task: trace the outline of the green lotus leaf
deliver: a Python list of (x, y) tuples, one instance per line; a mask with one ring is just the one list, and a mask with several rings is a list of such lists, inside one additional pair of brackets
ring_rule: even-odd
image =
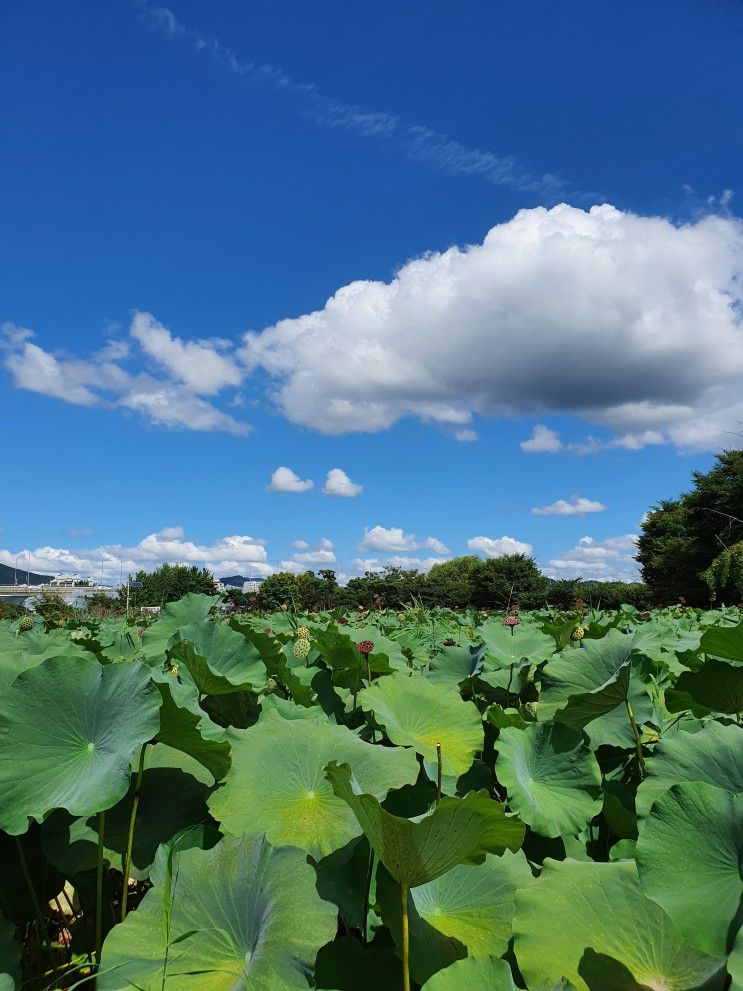
[(465, 773), (472, 764), (475, 752), (483, 749), (483, 730), (480, 714), (473, 703), (463, 701), (456, 692), (430, 682), (421, 673), (408, 675), (397, 674), (379, 679), (359, 694), (359, 703), (365, 711), (373, 711), (376, 723), (384, 726), (389, 739), (398, 746), (411, 747), (427, 761), (437, 764), (437, 743), (441, 748), (443, 773), (456, 777)]
[(258, 650), (243, 636), (228, 627), (216, 622), (197, 622), (181, 628), (176, 635), (178, 639), (169, 647), (169, 655), (188, 669), (200, 695), (221, 695), (240, 690), (260, 689), (266, 683), (267, 672)]
[(85, 658), (52, 658), (20, 675), (0, 701), (0, 794), (4, 795), (0, 810), (0, 827), (13, 835), (26, 832), (29, 817), (41, 820), (51, 809), (62, 808), (79, 817), (112, 807), (127, 791), (132, 757), (136, 749), (158, 732), (160, 695), (150, 680), (150, 669), (142, 662), (102, 665), (91, 655)]
[(186, 686), (181, 686), (173, 677), (154, 675), (154, 679), (161, 694), (160, 728), (156, 737), (159, 742), (191, 756), (205, 767), (217, 782), (225, 777), (231, 765), (230, 748), (224, 729), (213, 722), (205, 711), (199, 707), (197, 698), (189, 692)]
[(482, 671), (484, 650), (482, 646), (460, 645), (462, 646), (443, 646), (439, 652), (431, 659), (426, 677), (431, 683), (440, 685), (448, 689), (458, 690), (459, 685), (464, 681), (477, 675)]
[(597, 760), (585, 743), (581, 734), (559, 723), (533, 723), (525, 729), (509, 728), (502, 730), (495, 745), (498, 751), (495, 774), (507, 790), (509, 807), (536, 832), (547, 837), (574, 835), (582, 830), (602, 810), (601, 773)]
[(469, 991), (517, 991), (508, 962), (494, 957), (478, 956), (459, 960), (437, 973), (426, 982), (421, 991), (461, 991), (465, 988)]
[(700, 648), (702, 652), (743, 664), (743, 620), (735, 627), (722, 627), (718, 626), (710, 627), (704, 631), (701, 639)]
[(691, 782), (674, 786), (656, 800), (642, 827), (636, 849), (637, 867), (644, 892), (662, 906), (691, 944), (712, 955), (725, 955), (729, 948), (731, 922), (736, 930), (740, 923), (741, 897), (743, 893), (741, 870), (743, 863), (743, 794), (732, 795), (716, 786), (700, 782)]
[(250, 729), (231, 731), (232, 767), (223, 785), (210, 798), (209, 805), (213, 815), (221, 822), (223, 832), (234, 835), (264, 832), (272, 844), (296, 846), (319, 859), (345, 845), (361, 832), (353, 814), (343, 801), (335, 796), (323, 770), (331, 760), (348, 761), (366, 790), (382, 800), (391, 789), (415, 782), (419, 770), (415, 755), (410, 751), (377, 746), (364, 742), (346, 727), (330, 723), (325, 718), (308, 720), (287, 720), (269, 710)]
[[(621, 749), (635, 748), (636, 743), (626, 706), (621, 704), (592, 721), (584, 727), (592, 749), (596, 750), (601, 746), (609, 746)], [(641, 726), (645, 723), (654, 719), (655, 710), (644, 684), (635, 673), (631, 671), (627, 693), (627, 699), (631, 706), (636, 725)]]
[[(148, 748), (141, 787), (132, 851), (131, 876), (140, 879), (146, 878), (160, 844), (193, 824), (208, 821), (207, 796), (210, 789), (188, 772), (175, 767), (160, 766), (159, 758), (163, 748)], [(98, 816), (75, 819), (59, 809), (46, 819), (42, 828), (44, 850), (50, 862), (68, 878), (86, 870), (95, 870), (98, 839)], [(127, 794), (107, 812), (105, 821), (104, 846), (106, 859), (114, 868), (121, 869), (126, 845), (135, 784), (133, 779)]]
[(20, 946), (15, 940), (15, 926), (0, 915), (0, 991), (15, 991), (16, 986), (20, 986), (21, 982), (20, 959)]
[(486, 648), (485, 669), (501, 669), (520, 664), (524, 660), (533, 665), (537, 665), (554, 655), (556, 648), (555, 640), (536, 626), (526, 623), (522, 623), (514, 627), (505, 627), (499, 617), (492, 617), (478, 628), (477, 632), (484, 642)]
[[(480, 865), (460, 864), (432, 881), (414, 888), (409, 892), (410, 972), (415, 981), (423, 983), (437, 971), (466, 956), (500, 956), (506, 952), (512, 933), (516, 890), (532, 881), (532, 874), (523, 852), (513, 853), (506, 851), (501, 857), (488, 854)], [(396, 938), (401, 931), (400, 890), (384, 868), (380, 868), (377, 883), (377, 899), (381, 906), (383, 921)]]
[(743, 713), (743, 665), (738, 666), (711, 659), (695, 672), (684, 672), (678, 679), (674, 688), (680, 692), (686, 692), (694, 702), (708, 710), (725, 713)]
[(732, 982), (728, 991), (743, 991), (743, 928), (740, 928), (735, 939), (732, 951), (728, 959), (728, 971)]
[(212, 609), (217, 605), (221, 597), (197, 593), (188, 593), (179, 600), (163, 606), (157, 620), (142, 634), (142, 649), (147, 659), (156, 660), (162, 658), (172, 637), (183, 627), (193, 623), (201, 623), (206, 621)]
[(443, 798), (430, 813), (415, 821), (397, 817), (384, 810), (373, 795), (363, 793), (358, 780), (353, 780), (349, 764), (330, 763), (326, 773), (335, 795), (349, 806), (381, 862), (398, 883), (410, 888), (432, 881), (458, 864), (482, 862), (486, 853), (501, 852), (506, 848), (515, 852), (522, 845), (525, 829), (518, 818), (508, 816), (501, 804), (492, 800), (484, 793), (472, 792), (463, 798)]
[(41, 630), (35, 630), (22, 636), (14, 635), (5, 639), (0, 647), (0, 693), (4, 694), (18, 675), (23, 672), (37, 666), (44, 661), (52, 657), (67, 657), (84, 659), (90, 657), (89, 652), (70, 639), (69, 631), (56, 629), (46, 633)]
[(487, 722), (498, 729), (502, 729), (513, 727), (520, 729), (524, 729), (531, 725), (532, 720), (525, 718), (523, 709), (504, 709), (501, 705), (496, 703), (490, 706), (484, 713)]
[(567, 648), (547, 664), (542, 673), (542, 690), (539, 701), (540, 719), (545, 720), (551, 717), (580, 730), (593, 720), (607, 713), (624, 702), (628, 694), (630, 679), (630, 661), (634, 639), (613, 629), (599, 640), (583, 640), (584, 648)]
[[(360, 681), (366, 678), (368, 669), (373, 674), (387, 674), (395, 670), (407, 670), (407, 662), (398, 645), (382, 636), (378, 630), (369, 628), (363, 631), (354, 629), (353, 636), (333, 629), (314, 631), (312, 643), (320, 652), (325, 663), (336, 673), (344, 672)], [(368, 655), (363, 654), (357, 650), (357, 644), (366, 639), (374, 643), (374, 650)], [(384, 644), (388, 649), (384, 651)]]
[[(568, 860), (561, 862), (546, 859), (540, 878), (516, 892), (517, 909), (514, 924), (514, 949), (522, 975), (530, 988), (561, 977), (571, 981), (578, 991), (595, 991), (621, 987), (629, 991), (637, 984), (656, 991), (694, 991), (721, 971), (724, 961), (701, 952), (688, 944), (661, 906), (643, 895), (634, 862), (597, 863)], [(617, 984), (618, 971), (622, 972), (622, 983)]]
[(656, 799), (676, 783), (699, 781), (715, 785), (730, 793), (743, 792), (743, 734), (740, 727), (709, 720), (697, 733), (682, 731), (661, 739), (655, 747), (653, 759), (646, 763), (646, 778), (637, 790), (636, 809), (639, 818), (646, 816)]
[(246, 837), (224, 839), (210, 850), (187, 850), (175, 855), (179, 862), (166, 883), (160, 883), (147, 893), (140, 906), (109, 933), (104, 945), (100, 975), (97, 980), (98, 991), (129, 991), (133, 988), (155, 988), (167, 991), (278, 991), (307, 988), (318, 949), (336, 935), (336, 909), (317, 896), (314, 871), (298, 849), (275, 849), (262, 837)]

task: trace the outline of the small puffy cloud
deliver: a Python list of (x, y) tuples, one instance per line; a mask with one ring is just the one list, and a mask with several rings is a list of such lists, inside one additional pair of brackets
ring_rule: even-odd
[(585, 536), (580, 539), (576, 546), (551, 559), (544, 571), (551, 577), (571, 577), (578, 576), (608, 580), (639, 581), (639, 570), (635, 557), (637, 549), (637, 534), (625, 534), (596, 541), (592, 536)]
[(359, 546), (359, 550), (368, 550), (385, 553), (404, 552), (419, 550), (429, 550), (439, 554), (445, 554), (449, 552), (449, 548), (438, 538), (430, 536), (419, 542), (414, 534), (405, 533), (402, 528), (393, 527), (388, 528), (378, 525), (365, 530), (364, 538)]
[(438, 554), (449, 554), (449, 549), (440, 539), (433, 537), (428, 537), (419, 545), (421, 549), (426, 549)]
[(350, 498), (360, 495), (363, 491), (363, 486), (355, 483), (350, 479), (346, 472), (339, 468), (333, 468), (328, 471), (322, 490), (324, 494), (333, 496)]
[(25, 341), (7, 356), (5, 363), (12, 375), (16, 387), (64, 400), (75, 405), (92, 406), (98, 403), (98, 398), (75, 369), (73, 363), (60, 360), (29, 341)]
[(314, 481), (307, 479), (303, 480), (292, 470), (285, 466), (280, 466), (273, 472), (270, 482), (267, 487), (267, 491), (287, 493), (301, 493), (311, 490), (314, 486)]
[(599, 501), (588, 499), (584, 497), (572, 496), (570, 500), (560, 499), (547, 506), (531, 508), (531, 514), (540, 516), (558, 515), (562, 516), (583, 515), (606, 511), (608, 507)]
[(227, 386), (240, 386), (245, 373), (232, 358), (222, 353), (227, 343), (222, 341), (185, 341), (176, 337), (150, 314), (145, 312), (136, 312), (132, 321), (130, 333), (147, 355), (153, 359), (175, 379), (197, 394), (214, 395)]
[(309, 543), (307, 541), (299, 539), (301, 540), (295, 540), (292, 544), (293, 547), (300, 550), (305, 549), (309, 547)]
[(249, 426), (236, 420), (199, 396), (195, 395), (177, 384), (147, 380), (138, 380), (118, 401), (117, 405), (142, 413), (154, 424), (172, 428), (185, 428), (198, 431), (223, 431), (242, 437), (251, 431)]
[(334, 564), (336, 560), (333, 541), (326, 537), (322, 537), (314, 549), (305, 541), (295, 541), (293, 545), (298, 551), (289, 558), (280, 562), (280, 569), (297, 572), (307, 570), (308, 565), (321, 565), (326, 566)]
[(557, 453), (563, 450), (563, 445), (557, 432), (544, 425), (540, 424), (534, 427), (531, 436), (520, 444), (521, 449), (528, 453)]
[(455, 432), (454, 436), (457, 441), (464, 443), (469, 443), (477, 441), (478, 437), (476, 431), (469, 429), (462, 429)]
[(517, 540), (508, 536), (497, 538), (492, 538), (484, 536), (477, 536), (467, 540), (467, 545), (469, 549), (488, 558), (496, 558), (514, 554), (531, 555), (533, 549), (531, 544)]

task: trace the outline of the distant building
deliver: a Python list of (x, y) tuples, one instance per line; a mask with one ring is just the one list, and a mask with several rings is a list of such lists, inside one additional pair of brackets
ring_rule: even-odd
[(260, 577), (251, 578), (244, 581), (242, 587), (243, 592), (249, 594), (255, 594), (260, 590), (261, 584), (264, 580), (264, 576), (258, 576)]
[(58, 588), (61, 587), (93, 587), (97, 584), (92, 577), (82, 578), (76, 574), (57, 574), (46, 584), (50, 587)]

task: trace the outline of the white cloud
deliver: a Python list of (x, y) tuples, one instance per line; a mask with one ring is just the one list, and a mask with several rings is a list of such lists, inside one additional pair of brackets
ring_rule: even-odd
[[(639, 450), (646, 446), (664, 444), (668, 438), (662, 431), (648, 429), (637, 432), (630, 432), (605, 440), (599, 440), (590, 435), (583, 441), (563, 443), (557, 432), (543, 425), (536, 425), (530, 438), (520, 444), (522, 450), (528, 453), (557, 453), (566, 452), (579, 455), (590, 455), (613, 449)], [(624, 416), (630, 418), (637, 416), (638, 410), (625, 407)], [(646, 406), (645, 413), (650, 413)]]
[(329, 566), (335, 564), (336, 560), (333, 541), (326, 537), (322, 537), (313, 549), (305, 540), (294, 541), (293, 546), (299, 550), (289, 558), (281, 561), (279, 566), (281, 570), (287, 570), (297, 573), (307, 570), (308, 566), (315, 565)]
[(407, 570), (417, 570), (427, 572), (435, 564), (443, 563), (448, 558), (436, 557), (429, 557), (423, 558), (415, 556), (399, 555), (392, 555), (385, 558), (355, 558), (353, 563), (358, 572), (362, 574), (367, 571), (380, 573), (387, 567), (397, 567)]
[(542, 424), (537, 424), (533, 429), (531, 437), (525, 441), (521, 442), (520, 446), (526, 453), (557, 453), (564, 449), (558, 434), (553, 430)]
[(308, 542), (300, 539), (301, 540), (295, 540), (292, 544), (293, 547), (301, 550), (309, 547), (310, 546)]
[(174, 378), (196, 394), (213, 395), (229, 386), (240, 386), (244, 373), (233, 359), (221, 353), (228, 341), (201, 341), (187, 342), (175, 337), (148, 312), (136, 312), (132, 321), (130, 333), (148, 356), (152, 358)]
[(608, 507), (599, 501), (573, 495), (569, 500), (560, 499), (549, 505), (541, 507), (532, 507), (531, 513), (538, 516), (559, 515), (563, 516), (582, 515), (606, 511)]
[(360, 495), (363, 491), (363, 486), (355, 483), (350, 479), (346, 472), (339, 468), (333, 468), (328, 471), (322, 490), (324, 494), (340, 497), (354, 497)]
[(471, 429), (463, 429), (455, 432), (454, 436), (457, 441), (464, 443), (469, 443), (477, 441), (478, 437), (477, 433)]
[(559, 556), (550, 560), (548, 566), (542, 570), (551, 577), (569, 577), (598, 578), (605, 580), (639, 581), (639, 568), (634, 558), (637, 547), (637, 534), (625, 534), (598, 541), (590, 536), (581, 537), (576, 546), (564, 552)]
[(365, 529), (364, 537), (359, 546), (359, 550), (369, 550), (379, 552), (405, 552), (419, 550), (430, 550), (438, 554), (447, 554), (450, 550), (442, 541), (435, 537), (430, 536), (419, 542), (414, 534), (406, 533), (400, 528), (388, 528), (378, 525), (371, 528)]
[(292, 470), (284, 465), (276, 469), (271, 476), (271, 480), (267, 487), (267, 491), (275, 492), (294, 493), (300, 493), (308, 491), (312, 489), (314, 485), (313, 481), (308, 479), (303, 480)]
[(74, 372), (72, 363), (59, 360), (33, 343), (26, 341), (21, 344), (20, 349), (14, 350), (7, 356), (5, 363), (12, 375), (16, 387), (58, 398), (77, 405), (92, 406), (98, 402), (98, 398)]
[(155, 424), (168, 427), (180, 427), (198, 431), (222, 431), (241, 436), (247, 434), (251, 429), (247, 424), (241, 423), (203, 399), (176, 385), (165, 383), (145, 383), (144, 386), (136, 385), (118, 401), (118, 405), (144, 414)]
[(531, 555), (533, 549), (531, 544), (517, 540), (506, 535), (500, 538), (492, 538), (484, 536), (477, 536), (467, 540), (467, 545), (469, 549), (488, 558), (496, 558), (516, 554)]
[[(661, 436), (683, 448), (713, 447), (731, 440), (722, 432), (743, 417), (743, 401), (738, 398), (743, 380), (743, 336), (739, 311), (743, 266), (743, 225), (732, 217), (710, 216), (679, 228), (664, 218), (638, 216), (604, 205), (585, 211), (564, 205), (520, 211), (512, 220), (492, 228), (481, 245), (429, 254), (406, 264), (390, 283), (359, 281), (340, 288), (322, 309), (246, 335), (242, 356), (249, 367), (261, 367), (276, 380), (276, 402), (291, 421), (328, 433), (383, 430), (407, 414), (435, 423), (465, 425), (473, 414), (500, 416), (570, 413), (613, 431), (626, 447)], [(524, 443), (557, 451), (557, 439), (543, 431)]]
[(217, 575), (237, 573), (248, 564), (252, 574), (267, 575), (275, 570), (268, 562), (265, 541), (245, 535), (234, 535), (221, 538), (212, 544), (200, 544), (184, 539), (181, 527), (170, 527), (146, 536), (134, 546), (113, 544), (73, 549), (49, 546), (15, 549), (0, 549), (0, 562), (14, 567), (16, 556), (21, 555), (25, 568), (26, 555), (30, 554), (30, 570), (46, 574), (61, 572), (73, 572), (84, 575), (102, 576), (104, 582), (118, 583), (120, 576), (140, 570), (152, 570), (164, 563), (183, 563), (200, 567), (204, 564)]

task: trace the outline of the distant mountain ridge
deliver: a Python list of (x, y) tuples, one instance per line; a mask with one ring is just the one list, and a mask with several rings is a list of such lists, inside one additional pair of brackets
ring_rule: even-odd
[(27, 578), (30, 585), (39, 585), (47, 582), (54, 576), (38, 574), (33, 572), (28, 573), (25, 567), (19, 566), (17, 569), (11, 566), (0, 564), (0, 585), (15, 585), (17, 580), (17, 584), (27, 584)]

